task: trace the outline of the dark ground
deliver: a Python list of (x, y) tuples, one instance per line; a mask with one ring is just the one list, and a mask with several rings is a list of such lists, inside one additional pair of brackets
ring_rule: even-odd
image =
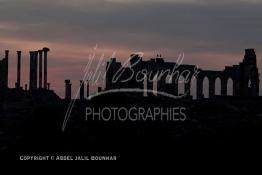
[[(45, 91), (30, 93), (21, 92), (14, 90), (10, 90), (10, 92), (6, 92), (0, 96), (0, 157), (16, 160), (21, 155), (117, 155), (120, 159), (159, 160), (170, 158), (175, 159), (181, 156), (190, 158), (191, 157), (209, 156), (214, 157), (252, 155), (259, 156), (262, 152), (262, 103), (262, 99), (247, 99), (219, 98), (208, 100), (201, 100), (195, 101), (187, 99), (181, 100), (168, 99), (167, 97), (140, 97), (135, 94), (113, 94), (98, 97), (90, 101), (81, 102), (77, 101), (67, 125), (65, 132), (62, 132), (62, 125), (69, 102), (60, 99), (51, 91)], [(180, 122), (147, 121), (133, 122), (109, 121), (111, 122), (85, 121), (85, 106), (100, 107), (124, 107), (128, 108), (135, 107), (164, 107), (162, 108), (185, 106), (187, 117), (186, 121)]]

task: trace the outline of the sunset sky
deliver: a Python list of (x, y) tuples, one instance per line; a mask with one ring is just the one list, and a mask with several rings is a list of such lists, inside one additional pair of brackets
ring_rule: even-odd
[(175, 61), (180, 52), (185, 52), (185, 64), (195, 64), (204, 69), (222, 70), (227, 65), (238, 64), (243, 58), (245, 48), (255, 48), (257, 53), (260, 72), (262, 71), (262, 0), (145, 0), (0, 0), (0, 53), (2, 58), (6, 49), (10, 49), (10, 79), (9, 86), (13, 88), (16, 80), (16, 50), (23, 50), (23, 75), (22, 79), (23, 84), (28, 83), (29, 67), (29, 51), (47, 47), (51, 49), (49, 56), (49, 80), (53, 89), (60, 95), (64, 96), (64, 79), (72, 79), (74, 89), (78, 87), (89, 53), (90, 55), (94, 46), (98, 45), (97, 60), (100, 54), (104, 53), (106, 58), (110, 58), (113, 52), (116, 51), (116, 57), (122, 60), (126, 59), (131, 53), (140, 51), (145, 53), (144, 59), (148, 59), (160, 52), (168, 61)]

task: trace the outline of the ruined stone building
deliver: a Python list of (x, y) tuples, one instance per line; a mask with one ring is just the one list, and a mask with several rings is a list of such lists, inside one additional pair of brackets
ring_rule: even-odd
[(8, 87), (8, 66), (9, 52), (7, 49), (5, 52), (5, 57), (1, 60), (0, 61), (0, 89), (7, 89)]
[(197, 98), (199, 99), (204, 97), (203, 92), (203, 82), (206, 77), (209, 81), (209, 97), (211, 98), (215, 96), (215, 84), (217, 78), (221, 80), (221, 96), (227, 96), (228, 79), (233, 79), (233, 96), (242, 97), (255, 97), (259, 96), (259, 75), (257, 65), (256, 54), (254, 49), (246, 49), (244, 59), (239, 65), (228, 66), (227, 65), (223, 71), (203, 70), (194, 65), (186, 65), (170, 62), (166, 62), (159, 54), (156, 58), (145, 61), (138, 55), (132, 55), (130, 58), (130, 66), (122, 66), (121, 62), (116, 62), (116, 58), (112, 58), (110, 62), (107, 63), (106, 86), (106, 90), (114, 89), (129, 88), (153, 90), (154, 81), (156, 81), (157, 91), (168, 93), (174, 95), (180, 95), (178, 92), (178, 84), (181, 77), (184, 79), (184, 96), (190, 96), (192, 78), (195, 78), (197, 82), (196, 88)]
[[(29, 86), (29, 90), (34, 91), (34, 90), (43, 89), (49, 90), (51, 84), (47, 82), (47, 74), (48, 76), (47, 67), (47, 53), (51, 50), (48, 48), (43, 48), (42, 50), (34, 51), (30, 51), (30, 61)], [(4, 89), (8, 89), (8, 66), (9, 52), (7, 49), (5, 52), (5, 58), (3, 58), (0, 62), (0, 90)], [(17, 80), (15, 84), (16, 89), (20, 89), (22, 88), (21, 81), (21, 71), (22, 53), (21, 51), (17, 51)], [(27, 83), (25, 86), (25, 90), (27, 90)], [(44, 62), (44, 67), (42, 66), (42, 62)], [(44, 80), (43, 77), (43, 70), (44, 72)], [(44, 56), (44, 61), (43, 59)], [(39, 67), (38, 65), (39, 62)]]
[[(49, 89), (49, 85), (50, 85), (47, 81), (47, 55), (50, 50), (49, 48), (44, 48), (41, 50), (35, 51), (31, 51), (30, 54), (30, 67), (29, 84), (29, 88), (30, 90), (43, 89)], [(44, 62), (44, 69), (42, 66), (42, 62)], [(43, 68), (44, 70), (44, 81), (43, 78)], [(44, 59), (43, 61), (43, 57), (44, 55)], [(39, 67), (38, 65), (39, 62)]]

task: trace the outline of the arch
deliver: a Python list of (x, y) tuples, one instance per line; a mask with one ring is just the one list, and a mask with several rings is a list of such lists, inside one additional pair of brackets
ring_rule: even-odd
[(153, 79), (153, 92), (154, 90), (153, 94), (156, 96), (157, 96), (158, 86), (158, 77), (156, 74)]
[(180, 75), (178, 81), (178, 95), (184, 95), (185, 93), (185, 80), (184, 76)]
[(232, 78), (229, 77), (227, 81), (227, 96), (233, 96), (233, 83), (234, 83)]
[(205, 77), (203, 80), (203, 92), (204, 98), (209, 98), (209, 81), (208, 77)]
[(221, 78), (219, 77), (218, 76), (215, 80), (215, 95), (221, 95), (221, 85), (222, 81), (221, 83)]
[(197, 79), (194, 75), (191, 80), (191, 82), (190, 95), (194, 98), (192, 99), (197, 99)]
[(172, 84), (172, 77), (169, 73), (166, 77), (165, 83), (168, 84)]
[(147, 91), (148, 93), (148, 80), (147, 76), (144, 76), (143, 86), (144, 92), (143, 91), (143, 96), (146, 97), (148, 96)]

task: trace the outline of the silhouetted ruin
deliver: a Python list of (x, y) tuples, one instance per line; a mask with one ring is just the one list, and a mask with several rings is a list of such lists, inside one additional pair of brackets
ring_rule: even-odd
[[(116, 61), (116, 58), (112, 58), (110, 62), (107, 63), (106, 86), (106, 90), (125, 88), (132, 88), (153, 90), (154, 77), (157, 81), (157, 91), (161, 91), (178, 96), (178, 86), (180, 78), (184, 79), (184, 96), (190, 96), (191, 83), (193, 78), (195, 78), (197, 82), (197, 98), (200, 99), (204, 97), (203, 92), (203, 80), (207, 77), (209, 81), (209, 97), (211, 98), (215, 96), (215, 82), (218, 77), (221, 81), (221, 96), (227, 96), (227, 84), (229, 79), (233, 79), (233, 96), (238, 97), (259, 97), (259, 75), (257, 66), (256, 55), (254, 49), (246, 49), (243, 61), (238, 65), (228, 66), (222, 71), (203, 70), (194, 65), (179, 65), (178, 63), (166, 62), (165, 61), (160, 54), (156, 56), (158, 57), (145, 62), (139, 55), (131, 55), (130, 64), (132, 68), (128, 67), (123, 67), (121, 63)], [(143, 79), (142, 71), (147, 71), (146, 83), (143, 81), (137, 81), (137, 79)], [(125, 82), (131, 75), (133, 74), (132, 78)]]
[[(47, 53), (51, 50), (48, 48), (43, 48), (43, 50), (35, 51), (31, 51), (30, 54), (30, 76), (29, 89), (31, 90), (35, 90), (39, 87), (41, 90), (42, 86), (42, 55), (44, 52), (44, 89), (48, 90), (47, 73)], [(39, 63), (39, 74), (38, 72), (38, 61)], [(38, 76), (39, 75), (39, 78)]]
[(227, 93), (227, 84), (229, 79), (233, 79), (233, 96), (246, 97), (258, 97), (259, 95), (259, 75), (257, 66), (257, 62), (256, 55), (254, 49), (246, 49), (245, 51), (245, 55), (243, 60), (239, 65), (227, 66), (225, 67), (224, 71), (208, 71), (200, 70), (200, 72), (198, 76), (197, 77), (197, 97), (199, 98), (203, 97), (203, 81), (205, 77), (207, 77), (209, 81), (209, 89), (210, 97), (216, 96), (215, 95), (215, 82), (218, 77), (221, 81), (221, 95), (226, 97)]
[(30, 69), (29, 84), (29, 89), (32, 90), (36, 90), (37, 88), (37, 69), (38, 71), (37, 64), (38, 66), (37, 62), (38, 64), (37, 57), (37, 52), (33, 51), (31, 51), (30, 54)]
[[(132, 72), (129, 68), (124, 66), (114, 58), (107, 65), (108, 71), (106, 75), (106, 88), (98, 87), (98, 92), (105, 90), (124, 88), (131, 88), (131, 92), (103, 93), (88, 100), (84, 98), (89, 96), (90, 81), (80, 80), (80, 100), (72, 100), (72, 85), (70, 80), (65, 80), (65, 100), (58, 97), (50, 88), (50, 84), (47, 80), (47, 59), (48, 47), (42, 50), (30, 52), (30, 80), (23, 91), (21, 85), (21, 66), (22, 56), (20, 51), (17, 52), (17, 74), (16, 89), (8, 88), (8, 51), (5, 52), (5, 58), (0, 63), (0, 155), (5, 155), (9, 158), (17, 159), (20, 155), (54, 155), (74, 153), (83, 154), (117, 154), (130, 157), (149, 158), (146, 154), (156, 157), (158, 154), (176, 157), (181, 154), (201, 153), (209, 149), (219, 154), (218, 150), (231, 154), (237, 148), (241, 151), (236, 151), (238, 155), (244, 150), (253, 151), (261, 150), (262, 143), (260, 141), (262, 130), (262, 98), (225, 98), (228, 78), (232, 78), (233, 82), (234, 97), (257, 97), (259, 88), (259, 76), (254, 49), (247, 49), (243, 61), (238, 65), (228, 66), (222, 71), (208, 71), (200, 69), (194, 65), (180, 65), (170, 62), (165, 62), (161, 55), (148, 61), (143, 61), (139, 55), (133, 55), (130, 61), (133, 70), (137, 73), (144, 69), (152, 73), (143, 81), (139, 82), (136, 78), (141, 80), (145, 77), (141, 73), (129, 81), (123, 82)], [(169, 112), (177, 108), (184, 108), (187, 117), (185, 121), (156, 120), (136, 121), (122, 120), (126, 114), (135, 114), (136, 109), (141, 110), (156, 109), (163, 110), (163, 116), (169, 116)], [(152, 89), (157, 83), (157, 90), (178, 95), (178, 84), (179, 74), (190, 81), (185, 81), (185, 93), (190, 94), (191, 79), (196, 76), (197, 82), (197, 100), (191, 100), (191, 98), (179, 99), (149, 94), (145, 96), (132, 91), (134, 89)], [(92, 120), (86, 114), (87, 107), (92, 109), (95, 116), (112, 109), (124, 109), (120, 111), (111, 113), (113, 120)], [(214, 82), (217, 78), (221, 79), (221, 90), (222, 98), (213, 98), (215, 89)], [(203, 98), (203, 81), (207, 77), (209, 81), (210, 100)], [(63, 133), (61, 127), (69, 110), (71, 112), (66, 129)], [(174, 66), (178, 72), (171, 77)], [(149, 81), (155, 77), (161, 78), (155, 82)], [(120, 75), (116, 82), (112, 81), (114, 77)], [(153, 114), (145, 112), (146, 117)], [(165, 72), (160, 77), (161, 70)], [(74, 104), (71, 109), (70, 104)]]
[[(89, 82), (88, 80), (84, 81), (85, 80), (80, 80), (79, 91), (79, 99), (83, 101), (83, 100), (88, 99), (89, 95), (90, 95), (90, 91)], [(72, 87), (71, 80), (65, 80), (65, 99), (67, 100), (71, 100), (72, 98)], [(85, 87), (86, 89), (86, 96), (85, 93)]]
[(39, 87), (41, 90), (43, 82), (42, 76), (43, 74), (42, 68), (43, 70), (42, 65), (43, 60), (42, 62), (42, 60), (43, 50), (39, 50), (38, 52), (39, 56)]
[(17, 88), (21, 88), (21, 56), (22, 52), (21, 51), (17, 51), (17, 80), (15, 88), (16, 87)]
[(65, 99), (67, 100), (71, 100), (72, 96), (71, 98), (71, 89), (72, 85), (70, 80), (65, 80)]
[(47, 85), (48, 86), (47, 78), (48, 74), (47, 69), (47, 54), (50, 50), (50, 49), (45, 47), (44, 49), (43, 47), (44, 57), (44, 89), (48, 89)]
[(80, 80), (80, 100), (84, 100), (84, 90), (85, 86), (84, 85), (84, 81), (82, 80)]
[[(42, 89), (42, 84), (44, 84), (44, 89), (49, 90), (50, 90), (50, 83), (47, 82), (47, 53), (51, 50), (47, 48), (43, 48), (43, 50), (33, 51), (29, 51), (30, 57), (30, 61), (29, 82), (29, 89), (30, 91), (34, 91), (38, 89)], [(9, 52), (7, 49), (5, 52), (5, 58), (3, 58), (0, 62), (0, 90), (3, 90), (8, 89), (8, 66)], [(22, 51), (17, 51), (17, 80), (15, 84), (15, 88), (17, 89), (21, 89), (22, 88), (21, 83), (21, 67)], [(42, 76), (43, 69), (42, 66), (42, 56), (44, 52), (44, 81), (43, 83)], [(25, 86), (25, 90), (28, 90), (27, 83)], [(39, 62), (39, 66), (38, 68), (38, 64)]]
[(0, 62), (0, 89), (7, 89), (8, 87), (8, 66), (9, 52), (7, 49), (5, 52), (5, 56)]

